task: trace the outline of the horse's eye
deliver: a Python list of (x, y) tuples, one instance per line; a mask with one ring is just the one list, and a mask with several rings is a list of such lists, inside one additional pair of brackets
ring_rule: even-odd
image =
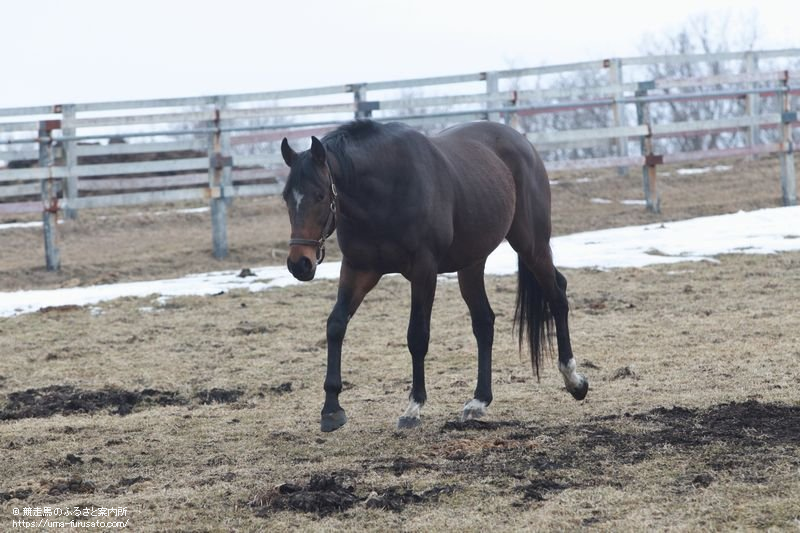
[(315, 196), (316, 203), (317, 202), (321, 202), (325, 199), (325, 195), (321, 193), (317, 193)]

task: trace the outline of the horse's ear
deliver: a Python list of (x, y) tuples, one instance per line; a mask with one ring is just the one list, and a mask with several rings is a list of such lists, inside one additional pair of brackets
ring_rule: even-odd
[(297, 158), (297, 154), (289, 145), (287, 138), (284, 137), (281, 144), (281, 151), (284, 161), (290, 168)]
[(314, 161), (320, 165), (324, 165), (326, 161), (326, 152), (325, 148), (319, 139), (313, 136), (312, 135), (311, 142), (311, 153)]

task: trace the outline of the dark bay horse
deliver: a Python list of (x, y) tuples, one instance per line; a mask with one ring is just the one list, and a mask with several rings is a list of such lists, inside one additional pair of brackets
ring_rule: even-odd
[(397, 424), (401, 428), (417, 427), (426, 397), (424, 361), (429, 346), (431, 311), (439, 273), (457, 272), (461, 294), (468, 307), (478, 348), (478, 375), (474, 397), (463, 406), (462, 421), (482, 417), (492, 400), (491, 365), (495, 315), (488, 301), (483, 278), (486, 258), (505, 238), (518, 254), (518, 291), (514, 322), (518, 329), (520, 349), (527, 337), (534, 371), (538, 377), (542, 354), (549, 349), (551, 327), (555, 324), (560, 369), (568, 391), (579, 401), (588, 393), (588, 380), (576, 371), (568, 329), (567, 280), (553, 265), (549, 241), (551, 232), (549, 179), (541, 159), (528, 141), (513, 129), (493, 122), (476, 122), (452, 127), (430, 138), (400, 123), (382, 124), (363, 119), (340, 127), (320, 140), (313, 136), (310, 150), (296, 154), (284, 137), (280, 150), (290, 171), (283, 194), (292, 224), (288, 268), (298, 280), (307, 281), (314, 278), (317, 263), (324, 257), (324, 242), (335, 229), (343, 256), (337, 300), (327, 322), (327, 369), (321, 431), (333, 431), (347, 422), (338, 398), (341, 391), (341, 349), (347, 326), (365, 296), (385, 273), (400, 273), (411, 282), (411, 307), (407, 338), (412, 361), (413, 377), (409, 405)]

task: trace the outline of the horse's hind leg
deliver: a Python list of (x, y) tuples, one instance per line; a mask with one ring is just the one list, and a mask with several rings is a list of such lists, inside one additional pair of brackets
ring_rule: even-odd
[(492, 400), (491, 376), (492, 354), (495, 315), (489, 303), (485, 289), (484, 276), (485, 261), (458, 272), (458, 278), (461, 294), (469, 309), (472, 322), (472, 329), (477, 342), (478, 350), (478, 368), (477, 383), (473, 399), (467, 402), (463, 409), (461, 419), (463, 421), (482, 417)]
[(584, 399), (588, 391), (588, 380), (576, 371), (576, 363), (572, 352), (568, 328), (568, 308), (566, 292), (567, 280), (558, 270), (554, 268), (557, 287), (557, 299), (559, 303), (559, 313), (553, 312), (556, 325), (559, 354), (559, 369), (564, 378), (566, 387), (576, 400)]
[(584, 399), (588, 391), (588, 380), (576, 371), (576, 363), (572, 351), (568, 325), (568, 316), (569, 306), (566, 292), (567, 280), (553, 265), (552, 256), (548, 245), (544, 254), (531, 264), (527, 262), (526, 263), (533, 273), (543, 292), (545, 297), (549, 304), (551, 313), (555, 322), (559, 361), (559, 369), (562, 374), (567, 389), (577, 401)]
[(567, 285), (567, 280), (554, 266), (549, 245), (534, 251), (531, 246), (517, 248), (518, 241), (509, 238), (510, 242), (520, 255), (523, 264), (533, 275), (538, 286), (534, 290), (540, 290), (547, 303), (555, 325), (559, 360), (559, 369), (564, 379), (566, 387), (575, 399), (580, 400), (584, 399), (588, 391), (588, 380), (576, 371), (576, 365), (571, 346), (568, 323), (568, 313), (569, 309), (566, 291)]

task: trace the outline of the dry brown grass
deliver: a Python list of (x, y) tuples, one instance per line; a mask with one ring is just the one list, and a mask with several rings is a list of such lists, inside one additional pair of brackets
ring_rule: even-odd
[[(572, 340), (577, 359), (592, 383), (587, 400), (577, 403), (566, 393), (554, 364), (547, 364), (539, 384), (518, 353), (510, 328), (516, 280), (490, 277), (486, 284), (497, 316), (493, 403), (486, 423), (463, 425), (455, 422), (474, 385), (476, 357), (467, 311), (452, 280), (439, 283), (427, 369), (429, 399), (420, 429), (401, 432), (394, 429), (410, 386), (410, 359), (404, 344), (410, 290), (403, 279), (387, 278), (370, 294), (351, 325), (345, 344), (342, 403), (351, 421), (336, 433), (321, 434), (318, 428), (325, 363), (324, 323), (335, 296), (335, 283), (323, 282), (255, 294), (236, 292), (214, 297), (175, 298), (160, 306), (154, 298), (117, 300), (100, 305), (99, 316), (81, 308), (0, 319), (0, 430), (0, 528), (11, 528), (13, 507), (93, 505), (128, 507), (133, 530), (568, 530), (589, 527), (608, 531), (765, 529), (788, 530), (800, 528), (800, 396), (798, 392), (800, 252), (768, 256), (725, 256), (717, 263), (696, 263), (610, 271), (566, 270), (570, 284)], [(280, 206), (242, 202), (232, 220), (245, 232), (231, 242), (243, 254), (220, 266), (193, 248), (209, 235), (199, 215), (158, 217), (135, 228), (145, 243), (163, 240), (163, 263), (142, 252), (138, 238), (111, 255), (100, 253), (105, 238), (128, 236), (126, 225), (98, 230), (107, 223), (81, 215), (86, 234), (102, 246), (70, 241), (76, 271), (51, 278), (30, 266), (35, 254), (2, 257), (3, 287), (90, 282), (89, 273), (117, 272), (121, 280), (215, 268), (252, 266), (286, 238), (261, 224), (262, 208), (280, 214)], [(610, 173), (604, 182), (578, 182), (579, 175), (567, 176), (554, 188), (557, 232), (652, 220), (637, 207), (589, 204), (589, 197), (629, 198), (639, 186), (635, 177), (616, 180)], [(718, 199), (698, 194), (697, 184), (684, 176), (671, 193), (664, 183), (664, 218), (694, 215), (689, 199), (675, 207), (681, 186), (709, 213), (776, 204), (777, 196), (768, 191)], [(293, 485), (313, 503), (324, 500), (322, 492), (304, 491), (315, 474), (356, 501), (348, 510), (317, 513), (284, 509), (298, 502), (279, 492)], [(744, 182), (759, 181), (759, 165), (735, 177), (713, 174), (701, 177), (738, 194)], [(25, 232), (1, 233), (0, 240), (18, 244)], [(56, 415), (34, 417), (31, 408), (45, 406)], [(42, 396), (49, 393), (60, 400), (48, 405)], [(57, 414), (83, 408), (89, 413)]]
[[(3, 421), (0, 425), (2, 492), (32, 490), (29, 498), (0, 503), (8, 521), (12, 507), (87, 504), (129, 507), (135, 529), (346, 529), (571, 529), (586, 525), (609, 530), (797, 527), (798, 520), (800, 399), (795, 368), (800, 352), (795, 296), (800, 283), (800, 253), (771, 256), (730, 256), (720, 262), (604, 272), (571, 271), (573, 344), (593, 386), (587, 400), (577, 404), (566, 393), (552, 364), (538, 385), (516, 350), (510, 328), (514, 279), (492, 278), (488, 286), (499, 317), (495, 357), (495, 399), (487, 426), (463, 427), (454, 423), (474, 384), (475, 349), (466, 312), (454, 282), (442, 282), (434, 310), (432, 344), (427, 363), (429, 399), (421, 429), (401, 433), (393, 429), (409, 387), (410, 361), (403, 344), (408, 297), (406, 282), (387, 278), (364, 303), (347, 336), (342, 399), (351, 421), (335, 434), (319, 434), (318, 421), (324, 365), (323, 326), (335, 286), (328, 282), (258, 294), (236, 293), (206, 298), (177, 298), (151, 312), (140, 310), (154, 303), (130, 298), (104, 304), (98, 317), (83, 309), (26, 315), (0, 322), (0, 382), (3, 393), (66, 384), (85, 391), (154, 389), (178, 394), (184, 405), (139, 404), (125, 417), (108, 411)], [(313, 473), (338, 473), (354, 485), (357, 498), (406, 489), (448, 488), (452, 491), (396, 511), (366, 508), (364, 503), (328, 515), (282, 510), (266, 513), (248, 503), (282, 483), (306, 484)], [(243, 392), (236, 402), (203, 405), (202, 392), (216, 388)], [(90, 482), (93, 492), (47, 493), (68, 478)], [(80, 458), (83, 464), (69, 464), (68, 453)]]

